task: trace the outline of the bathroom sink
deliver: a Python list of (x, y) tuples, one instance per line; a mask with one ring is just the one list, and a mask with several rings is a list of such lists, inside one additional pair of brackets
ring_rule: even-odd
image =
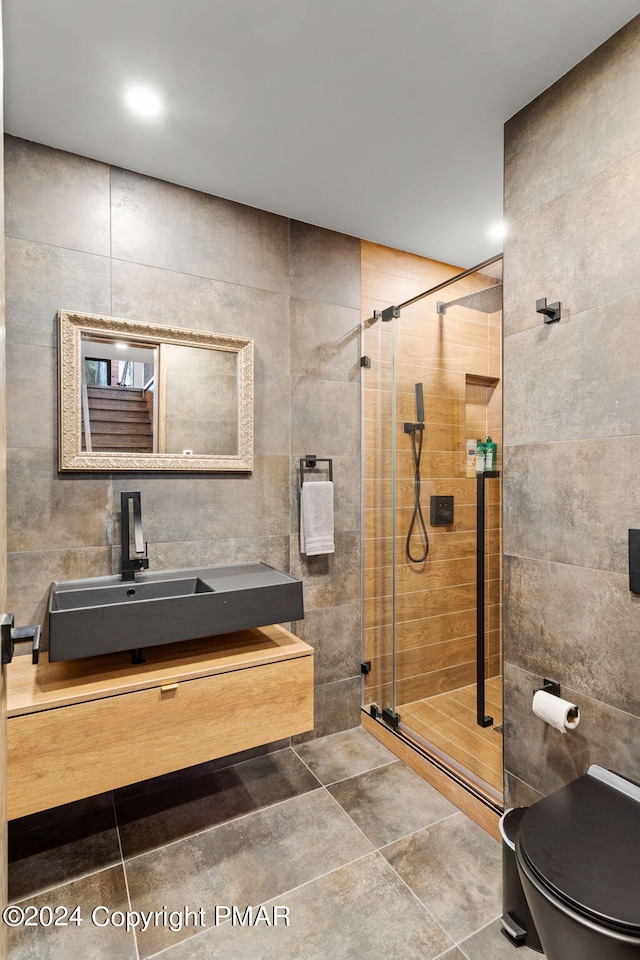
[(133, 581), (124, 581), (117, 575), (52, 583), (45, 632), (48, 636), (49, 661), (81, 658), (125, 650), (131, 650), (228, 633), (270, 624), (293, 621), (304, 618), (301, 581), (261, 562), (185, 570), (139, 573)]
[(214, 591), (198, 577), (189, 578), (154, 581), (119, 582), (111, 585), (93, 585), (65, 590), (57, 590), (55, 596), (55, 609), (65, 611), (90, 607), (103, 606), (108, 604), (137, 603), (143, 600), (153, 600), (188, 596)]

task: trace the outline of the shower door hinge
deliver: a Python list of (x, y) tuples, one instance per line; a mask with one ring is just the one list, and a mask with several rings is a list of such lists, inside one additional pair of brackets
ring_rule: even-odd
[(364, 675), (370, 674), (371, 670), (371, 660), (367, 661), (361, 662), (361, 673)]
[(391, 710), (387, 708), (383, 708), (382, 713), (382, 718), (388, 725), (394, 729), (397, 729), (400, 721), (400, 715)]
[(380, 715), (380, 713), (379, 709), (375, 704), (371, 704), (369, 708), (369, 711), (370, 715), (373, 719), (377, 719)]
[(367, 355), (363, 355), (360, 359), (360, 366), (364, 368), (371, 368), (372, 364), (371, 358)]

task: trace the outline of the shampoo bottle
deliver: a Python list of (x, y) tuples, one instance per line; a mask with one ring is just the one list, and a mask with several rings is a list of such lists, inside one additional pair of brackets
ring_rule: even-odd
[(498, 444), (493, 441), (491, 437), (487, 437), (487, 442), (485, 443), (484, 466), (485, 470), (496, 470), (496, 462), (498, 450)]
[(497, 444), (488, 436), (485, 445), (485, 471), (496, 471), (497, 448)]
[(486, 444), (480, 439), (478, 439), (476, 445), (476, 474), (482, 474), (485, 470), (485, 460)]
[(467, 440), (465, 443), (465, 474), (467, 478), (475, 479), (476, 473), (476, 440)]

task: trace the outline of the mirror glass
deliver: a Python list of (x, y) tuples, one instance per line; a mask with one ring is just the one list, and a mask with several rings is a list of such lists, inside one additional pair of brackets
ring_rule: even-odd
[(60, 470), (178, 470), (243, 471), (252, 470), (253, 340), (60, 310), (59, 315), (59, 370)]
[(220, 351), (170, 344), (161, 347), (164, 384), (164, 451), (168, 453), (184, 453), (185, 449), (197, 450), (199, 454), (233, 456), (238, 454), (238, 388), (237, 355)]

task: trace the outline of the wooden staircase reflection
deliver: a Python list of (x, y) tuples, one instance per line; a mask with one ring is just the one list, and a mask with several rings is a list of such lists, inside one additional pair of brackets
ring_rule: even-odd
[(91, 447), (94, 452), (120, 452), (153, 453), (152, 395), (142, 389), (114, 386), (87, 386), (87, 393), (91, 438)]

